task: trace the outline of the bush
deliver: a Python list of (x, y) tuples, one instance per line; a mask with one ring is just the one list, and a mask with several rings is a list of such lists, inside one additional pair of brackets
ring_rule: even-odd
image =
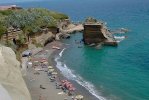
[(96, 21), (98, 20), (92, 17), (89, 17), (85, 19), (85, 22), (94, 23), (98, 22)]
[(4, 33), (6, 33), (7, 29), (5, 25), (1, 22), (0, 23), (0, 39), (1, 37)]
[(35, 47), (42, 47), (44, 46), (39, 43), (34, 44), (37, 46)]
[(25, 36), (23, 34), (19, 34), (19, 40), (20, 44), (19, 42), (20, 46), (21, 44), (25, 44), (26, 40), (25, 42)]
[(0, 14), (8, 16), (9, 15), (13, 13), (13, 10), (2, 10), (4, 11), (0, 11)]
[(6, 18), (7, 22), (6, 21), (7, 25), (7, 26), (11, 26), (15, 28), (20, 28), (25, 34), (29, 34), (31, 35), (32, 33), (36, 33), (40, 31), (41, 31), (42, 26), (43, 27), (57, 27), (57, 22), (60, 20), (68, 18), (68, 16), (64, 14), (59, 13), (47, 10), (48, 9), (38, 8), (33, 8), (31, 9), (25, 9), (17, 11), (15, 11)]

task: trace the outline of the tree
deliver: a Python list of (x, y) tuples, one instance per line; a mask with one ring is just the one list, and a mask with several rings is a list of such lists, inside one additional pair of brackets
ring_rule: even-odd
[(24, 9), (17, 11), (15, 11), (12, 13), (7, 17), (6, 18), (6, 22), (8, 27), (19, 28), (23, 31), (27, 39), (28, 40), (29, 40), (29, 36), (35, 33), (40, 32), (42, 28), (55, 27), (57, 27), (57, 23), (58, 21), (63, 19), (68, 18), (68, 16), (63, 14), (47, 10), (48, 9), (38, 8), (33, 8), (31, 9)]
[(98, 22), (96, 21), (98, 20), (92, 17), (87, 17), (89, 18), (86, 18), (85, 22), (94, 23)]

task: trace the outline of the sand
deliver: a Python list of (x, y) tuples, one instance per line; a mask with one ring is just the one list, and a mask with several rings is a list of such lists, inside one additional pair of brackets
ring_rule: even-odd
[[(33, 67), (28, 67), (30, 68), (26, 68), (26, 76), (24, 76), (24, 79), (30, 92), (32, 99), (33, 100), (65, 100), (67, 97), (67, 100), (72, 100), (71, 97), (72, 96), (69, 96), (60, 89), (56, 89), (55, 82), (51, 82), (48, 75), (47, 76), (47, 72), (43, 71), (37, 71), (41, 74), (33, 74), (36, 72)], [(49, 58), (49, 56), (56, 50), (52, 49), (52, 45), (56, 45), (56, 43), (58, 47), (59, 46), (58, 43), (54, 42), (52, 43), (43, 49), (48, 51), (49, 52), (45, 55), (44, 56), (45, 58)], [(38, 53), (33, 57), (36, 58), (40, 58), (42, 56), (43, 58), (43, 55), (38, 55)], [(40, 88), (40, 85), (45, 88), (45, 89)]]
[[(84, 99), (82, 100), (99, 100), (94, 96), (85, 88), (79, 84), (75, 81), (73, 80), (69, 80), (72, 84), (73, 84), (76, 89), (75, 93), (76, 95), (80, 94), (84, 96)], [(49, 56), (49, 61), (51, 65), (52, 63), (52, 66), (56, 66), (55, 57), (58, 56), (61, 51), (62, 50), (58, 51), (54, 51), (50, 57)], [(68, 80), (65, 76), (64, 78), (63, 74), (59, 71), (59, 69), (56, 70), (59, 72), (59, 77), (62, 79), (67, 79)], [(61, 43), (58, 43), (62, 45), (62, 48), (66, 48), (70, 45), (66, 44), (66, 45)]]
[[(26, 82), (28, 88), (30, 92), (32, 99), (33, 100), (66, 100), (72, 100), (71, 96), (67, 96), (69, 95), (67, 93), (63, 93), (61, 89), (56, 89), (56, 85), (55, 82), (51, 82), (47, 74), (47, 72), (41, 71), (37, 71), (41, 74), (34, 74), (36, 71), (31, 67), (27, 68), (26, 69), (26, 76), (24, 78)], [(56, 62), (54, 60), (55, 56), (59, 54), (64, 47), (64, 43), (63, 45), (62, 43), (57, 41), (58, 42), (53, 42), (48, 44), (47, 46), (42, 49), (45, 51), (47, 51), (47, 54), (37, 53), (38, 54), (34, 55), (34, 58), (39, 58), (43, 57), (48, 58), (49, 62), (49, 65), (52, 65), (56, 71), (57, 73), (58, 71), (58, 76), (57, 80), (59, 80), (66, 79), (59, 70), (54, 66), (56, 66)], [(77, 95), (80, 94), (84, 96), (84, 99), (82, 100), (99, 100), (96, 98), (91, 94), (83, 87), (79, 85), (79, 84), (72, 80), (69, 80), (74, 86), (76, 89), (75, 93), (73, 94)], [(53, 49), (52, 48), (53, 45), (61, 48), (61, 50), (57, 50)], [(41, 84), (42, 86), (47, 89), (41, 89), (40, 86)]]
[[(43, 71), (39, 72), (41, 74), (37, 75), (33, 74), (35, 71), (31, 68), (29, 68), (27, 73), (27, 77), (24, 79), (27, 80), (26, 83), (30, 92), (32, 99), (33, 100), (64, 100), (66, 98), (70, 98), (67, 100), (71, 100), (71, 97), (67, 96), (67, 94), (59, 94), (62, 93), (62, 90), (58, 89), (57, 90), (54, 82), (50, 82), (50, 80), (47, 76), (47, 73)], [(45, 88), (47, 89), (41, 89), (40, 86), (41, 85)]]

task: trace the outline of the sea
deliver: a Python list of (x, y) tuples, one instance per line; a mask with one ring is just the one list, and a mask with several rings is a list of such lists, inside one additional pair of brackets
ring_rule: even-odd
[[(115, 37), (121, 37), (119, 43), (117, 47), (105, 46), (100, 47), (99, 49), (81, 44), (76, 44), (75, 41), (80, 41), (82, 38), (82, 33), (72, 34), (70, 40), (63, 40), (64, 43), (68, 44), (66, 48), (62, 50), (60, 54), (55, 57), (55, 61), (57, 62), (57, 66), (64, 75), (68, 78), (74, 80), (84, 87), (92, 94), (100, 100), (149, 100), (149, 0), (31, 0), (33, 1), (27, 0), (18, 1), (12, 0), (6, 0), (4, 1), (0, 0), (0, 5), (16, 4), (25, 8), (32, 7), (43, 7), (52, 10), (64, 13), (70, 16), (71, 20), (78, 22), (82, 22), (88, 17), (93, 17), (101, 20), (106, 22), (109, 29), (126, 28), (130, 30), (127, 34), (116, 34)], [(122, 38), (127, 35), (127, 38)], [(77, 48), (81, 45), (81, 47)]]

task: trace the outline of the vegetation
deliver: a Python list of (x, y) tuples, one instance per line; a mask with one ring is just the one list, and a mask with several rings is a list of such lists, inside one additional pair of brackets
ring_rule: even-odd
[(25, 42), (25, 36), (23, 34), (19, 34), (19, 38), (20, 42), (19, 40), (20, 43), (18, 44), (22, 45), (25, 44), (26, 40)]
[(0, 10), (0, 14), (7, 16), (13, 13), (13, 10), (2, 10), (1, 12)]
[(5, 32), (6, 34), (7, 28), (6, 21), (6, 17), (12, 14), (14, 12), (11, 10), (6, 10), (4, 11), (0, 11), (0, 38)]
[[(8, 41), (8, 37), (6, 38), (7, 40), (3, 43), (7, 43), (5, 44), (10, 47), (15, 51), (17, 51), (16, 54), (18, 59), (20, 59), (20, 55), (22, 51), (26, 49), (27, 44), (26, 43), (30, 36), (34, 34), (39, 33), (41, 32), (43, 28), (46, 28), (57, 27), (57, 23), (61, 20), (66, 19), (68, 19), (68, 16), (64, 14), (52, 11), (46, 10), (48, 9), (38, 8), (33, 8), (29, 9), (13, 10), (8, 10), (0, 11), (0, 39), (3, 34), (7, 33), (7, 30), (14, 28), (15, 30), (19, 30), (18, 29), (22, 30), (21, 33), (17, 32), (14, 33), (18, 34), (18, 39), (16, 40), (16, 44), (18, 45), (14, 45), (13, 41)], [(39, 44), (35, 43), (35, 44), (37, 47), (41, 47), (43, 45)], [(8, 34), (5, 36), (8, 36), (9, 32)]]
[(0, 21), (0, 39), (1, 37), (5, 32), (6, 34), (7, 28), (4, 24), (4, 23)]
[(25, 9), (19, 10), (14, 11), (16, 10), (10, 10), (0, 11), (0, 36), (1, 36), (6, 32), (7, 28), (12, 27), (15, 29), (21, 29), (28, 40), (29, 38), (29, 36), (35, 33), (39, 32), (44, 28), (57, 27), (57, 22), (61, 21), (59, 20), (67, 19), (68, 17), (67, 15), (60, 13), (41, 8), (33, 8), (29, 9)]
[(98, 22), (97, 19), (96, 19), (92, 17), (89, 17), (85, 19), (85, 22), (90, 23), (94, 23)]
[(50, 11), (46, 9), (40, 8), (34, 8), (32, 9), (20, 10), (13, 13), (9, 16), (7, 18), (7, 25), (10, 27), (11, 26), (15, 28), (20, 28), (25, 34), (29, 39), (29, 36), (33, 34), (34, 33), (40, 32), (42, 28), (51, 27), (57, 27), (57, 23), (58, 21), (63, 19), (68, 18), (66, 15), (59, 13)]

